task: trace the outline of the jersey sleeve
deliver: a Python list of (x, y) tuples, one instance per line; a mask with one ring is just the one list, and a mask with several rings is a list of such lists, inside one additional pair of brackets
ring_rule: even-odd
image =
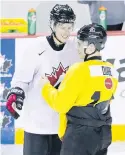
[(46, 102), (56, 111), (60, 113), (66, 113), (70, 110), (73, 105), (74, 107), (75, 101), (76, 101), (79, 94), (80, 84), (79, 75), (78, 71), (75, 67), (75, 65), (71, 66), (73, 67), (70, 67), (65, 76), (64, 79), (60, 85), (58, 89), (55, 89), (52, 85), (48, 84), (44, 85), (42, 89), (41, 93)]
[(35, 73), (37, 69), (38, 61), (38, 52), (37, 54), (38, 46), (36, 42), (37, 42), (36, 39), (33, 45), (29, 45), (25, 52), (24, 53), (21, 59), (19, 64), (16, 67), (14, 75), (11, 82), (11, 87), (19, 87), (23, 89), (25, 91), (27, 90), (28, 86), (28, 85), (32, 80)]
[(60, 114), (59, 117), (60, 122), (59, 126), (58, 133), (60, 139), (63, 139), (63, 137), (65, 133), (67, 125), (67, 119), (66, 114)]

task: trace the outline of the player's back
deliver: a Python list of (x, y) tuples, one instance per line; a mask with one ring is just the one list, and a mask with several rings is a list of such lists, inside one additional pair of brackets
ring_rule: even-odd
[(117, 85), (118, 80), (117, 79), (117, 73), (114, 68), (110, 63), (98, 60), (90, 60), (83, 63), (79, 63), (80, 72), (80, 75), (83, 79), (81, 83), (81, 89), (80, 95), (78, 101), (78, 105), (81, 104), (84, 106), (85, 106), (94, 101), (94, 100), (98, 100), (98, 102), (100, 102), (105, 101), (111, 99), (115, 92)]
[[(78, 120), (78, 124), (82, 122), (84, 125), (97, 126), (105, 125), (106, 123), (111, 124), (112, 121), (110, 113), (110, 102), (116, 90), (118, 81), (117, 77), (117, 73), (114, 68), (112, 64), (105, 62), (101, 60), (91, 60), (91, 59), (87, 61), (82, 63), (78, 63), (73, 67), (76, 68), (77, 75), (77, 87), (79, 94), (73, 106), (69, 111), (67, 114), (68, 120), (77, 124)], [(82, 118), (81, 122), (80, 118)]]

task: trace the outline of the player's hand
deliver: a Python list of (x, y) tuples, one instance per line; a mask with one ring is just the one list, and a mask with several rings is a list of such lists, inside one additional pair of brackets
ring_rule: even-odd
[(25, 98), (25, 94), (23, 90), (21, 88), (17, 87), (13, 88), (9, 91), (9, 92), (7, 96), (6, 109), (7, 107), (7, 109), (14, 118), (16, 119), (20, 116), (18, 112), (17, 113), (16, 109), (21, 110), (22, 110), (23, 103)]

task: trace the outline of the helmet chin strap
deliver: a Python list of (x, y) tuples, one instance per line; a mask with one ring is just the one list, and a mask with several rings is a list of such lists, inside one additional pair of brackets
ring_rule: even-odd
[(94, 50), (95, 51), (90, 54), (87, 54), (86, 52), (87, 48), (84, 48), (84, 50), (85, 56), (84, 61), (87, 61), (88, 57), (89, 56), (95, 53), (96, 51), (96, 49)]
[(61, 42), (62, 41), (58, 39), (54, 31), (52, 33), (57, 40), (58, 42), (59, 40), (59, 43), (64, 44), (64, 42)]
[(63, 42), (60, 42), (62, 41), (58, 39), (52, 27), (51, 28), (51, 24), (50, 23), (50, 28), (52, 32), (52, 33), (56, 39), (59, 43), (64, 44)]

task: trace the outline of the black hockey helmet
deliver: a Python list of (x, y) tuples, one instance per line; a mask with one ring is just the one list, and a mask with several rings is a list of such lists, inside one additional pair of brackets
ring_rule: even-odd
[(88, 25), (83, 26), (79, 31), (78, 30), (77, 37), (78, 39), (84, 41), (88, 41), (88, 44), (92, 44), (92, 43), (94, 44), (96, 49), (99, 51), (103, 49), (105, 45), (107, 38), (107, 34), (105, 30), (101, 25), (97, 24), (90, 24)]
[(53, 21), (55, 23), (61, 22), (62, 23), (74, 23), (76, 18), (76, 16), (74, 12), (70, 6), (66, 4), (67, 5), (56, 4), (53, 8), (50, 13), (50, 21)]

